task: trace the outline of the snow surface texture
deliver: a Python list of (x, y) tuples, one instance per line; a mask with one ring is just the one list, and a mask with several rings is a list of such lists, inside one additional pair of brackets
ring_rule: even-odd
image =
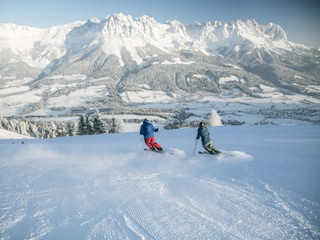
[(320, 213), (319, 171), (320, 167), (319, 156), (320, 126), (270, 126), (232, 127), (215, 127), (209, 128), (216, 147), (225, 151), (222, 155), (215, 156), (193, 153), (203, 149), (200, 142), (195, 139), (196, 129), (160, 130), (156, 138), (167, 152), (161, 154), (144, 151), (144, 142), (137, 132), (49, 139), (0, 139), (0, 239), (209, 239), (320, 239), (319, 221)]

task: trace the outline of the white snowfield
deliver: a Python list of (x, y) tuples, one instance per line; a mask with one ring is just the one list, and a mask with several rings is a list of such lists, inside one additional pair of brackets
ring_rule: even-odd
[[(9, 131), (5, 130), (0, 128), (0, 139), (22, 139), (26, 138), (27, 139), (31, 139), (31, 137), (27, 136), (26, 136), (19, 134)], [(14, 141), (13, 142), (14, 144)]]
[[(200, 141), (196, 142), (195, 138), (197, 129), (160, 130), (156, 138), (167, 152), (161, 154), (145, 151), (141, 136), (136, 132), (50, 139), (0, 139), (0, 239), (162, 239), (320, 239), (320, 185), (319, 177), (320, 163), (320, 127), (315, 125), (303, 126), (270, 126), (209, 127), (215, 146), (225, 152), (221, 155), (215, 156), (197, 153), (202, 147)], [(193, 158), (195, 147), (197, 152)]]

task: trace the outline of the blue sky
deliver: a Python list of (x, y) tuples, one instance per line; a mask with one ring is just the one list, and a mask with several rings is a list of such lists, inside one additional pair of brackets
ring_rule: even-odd
[(211, 0), (117, 0), (23, 0), (7, 0), (0, 3), (0, 23), (12, 23), (36, 27), (47, 27), (65, 24), (80, 20), (83, 21), (89, 18), (94, 17), (102, 19), (109, 15), (121, 12), (136, 18), (146, 15), (155, 18), (156, 21), (165, 23), (168, 20), (177, 20), (185, 24), (192, 23), (196, 21), (201, 23), (209, 21), (228, 21), (252, 19), (256, 19), (258, 23), (264, 25), (270, 22), (278, 24), (286, 31), (289, 40), (312, 47), (320, 47), (320, 5), (317, 0)]

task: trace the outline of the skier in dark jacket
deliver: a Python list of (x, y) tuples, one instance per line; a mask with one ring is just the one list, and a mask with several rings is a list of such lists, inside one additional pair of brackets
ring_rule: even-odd
[(210, 134), (208, 130), (203, 122), (200, 122), (196, 139), (198, 140), (201, 136), (202, 143), (202, 147), (203, 146), (205, 150), (211, 154), (216, 154), (221, 153), (221, 151), (217, 149), (213, 146), (212, 141), (210, 137)]
[(146, 119), (145, 119), (142, 124), (140, 130), (140, 135), (142, 135), (144, 136), (144, 140), (149, 149), (153, 151), (162, 151), (162, 147), (157, 143), (155, 141), (154, 136), (154, 132), (158, 132), (158, 128), (156, 128)]

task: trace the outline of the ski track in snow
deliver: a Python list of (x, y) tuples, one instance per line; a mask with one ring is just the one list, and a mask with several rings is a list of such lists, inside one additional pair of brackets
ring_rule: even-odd
[[(218, 156), (204, 155), (192, 156), (192, 146), (189, 151), (178, 148), (170, 148), (161, 154), (141, 150), (119, 153), (117, 144), (113, 143), (107, 150), (105, 144), (97, 145), (70, 141), (65, 143), (54, 140), (51, 142), (31, 141), (23, 145), (0, 144), (2, 155), (0, 165), (1, 172), (0, 217), (0, 239), (155, 239), (319, 239), (319, 208), (318, 204), (288, 190), (273, 185), (264, 181), (250, 168), (243, 167), (257, 161), (256, 157), (242, 151), (226, 151)], [(233, 172), (243, 171), (248, 175), (243, 179)]]

